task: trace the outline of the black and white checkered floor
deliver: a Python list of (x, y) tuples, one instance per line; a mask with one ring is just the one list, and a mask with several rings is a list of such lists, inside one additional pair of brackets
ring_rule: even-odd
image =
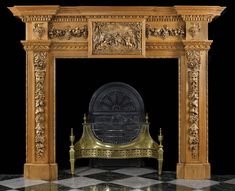
[(25, 180), (22, 175), (0, 175), (0, 191), (78, 191), (82, 190), (89, 191), (151, 191), (199, 191), (235, 191), (235, 175), (215, 175), (209, 180), (187, 180), (175, 179), (175, 172), (164, 171), (161, 177), (158, 176), (155, 169), (147, 168), (125, 168), (107, 169), (84, 167), (76, 168), (75, 176), (71, 177), (69, 170), (61, 171), (60, 170), (58, 180), (50, 182), (41, 180)]

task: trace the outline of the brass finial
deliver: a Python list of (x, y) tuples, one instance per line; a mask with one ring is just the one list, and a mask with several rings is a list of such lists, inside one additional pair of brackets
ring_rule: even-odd
[(74, 134), (73, 133), (73, 128), (71, 128), (71, 133), (70, 138), (71, 146), (73, 146), (75, 138)]
[(163, 137), (162, 132), (162, 128), (160, 128), (158, 138), (158, 140), (160, 144), (161, 147), (162, 145)]
[(73, 128), (71, 128), (71, 136), (73, 136)]
[(84, 115), (83, 119), (85, 124), (87, 123), (87, 118), (85, 112)]
[(148, 118), (149, 120), (148, 113), (146, 113), (145, 120), (146, 123), (148, 123)]

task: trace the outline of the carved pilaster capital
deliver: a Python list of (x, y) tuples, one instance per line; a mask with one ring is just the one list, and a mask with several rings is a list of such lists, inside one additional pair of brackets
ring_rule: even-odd
[(51, 41), (21, 41), (21, 42), (23, 45), (25, 50), (28, 51), (32, 50), (33, 51), (49, 51), (51, 45)]
[(208, 51), (210, 49), (210, 45), (211, 45), (213, 41), (211, 40), (198, 41), (190, 40), (192, 41), (187, 41), (183, 40), (182, 43), (183, 41), (184, 49), (187, 50), (203, 50)]

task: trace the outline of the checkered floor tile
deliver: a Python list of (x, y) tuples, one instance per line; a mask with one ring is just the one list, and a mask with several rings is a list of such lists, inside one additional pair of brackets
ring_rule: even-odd
[(188, 191), (231, 191), (235, 190), (235, 175), (213, 175), (210, 180), (186, 180), (176, 179), (176, 175), (175, 172), (164, 171), (162, 176), (158, 176), (156, 169), (146, 168), (131, 168), (107, 169), (84, 167), (76, 168), (75, 175), (72, 177), (69, 170), (60, 171), (59, 174), (58, 180), (52, 182), (41, 180), (30, 180), (24, 179), (22, 175), (0, 175), (0, 191), (83, 191), (147, 191), (166, 191), (164, 190), (171, 191), (179, 190)]

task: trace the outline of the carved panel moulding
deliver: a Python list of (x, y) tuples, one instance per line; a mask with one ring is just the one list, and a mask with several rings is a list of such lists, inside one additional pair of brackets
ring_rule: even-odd
[(45, 84), (46, 68), (46, 64), (48, 55), (47, 52), (34, 52), (33, 55), (34, 70), (35, 80), (35, 98), (34, 96), (35, 104), (35, 145), (36, 159), (40, 159), (43, 158), (45, 150), (45, 90), (44, 88)]
[(51, 45), (50, 50), (66, 50), (70, 51), (75, 50), (82, 50), (87, 51), (88, 49), (88, 43), (86, 42), (68, 42), (70, 43), (66, 42), (53, 42)]
[(50, 25), (49, 28), (48, 35), (50, 39), (58, 38), (59, 39), (65, 39), (70, 40), (72, 38), (78, 38), (82, 37), (86, 39), (87, 39), (88, 35), (88, 26), (86, 25), (80, 28), (79, 27), (73, 28), (72, 28), (68, 26), (67, 28), (59, 29), (54, 28), (53, 25)]
[(27, 51), (31, 50), (36, 51), (45, 51), (49, 50), (51, 43), (51, 42), (40, 40), (42, 41), (32, 41), (26, 40), (28, 41), (21, 41), (21, 42), (23, 45), (25, 50)]
[(212, 42), (212, 40), (208, 40), (198, 41), (199, 40), (195, 41), (191, 40), (192, 41), (186, 40), (188, 41), (183, 41), (184, 46), (186, 50), (209, 50), (210, 48), (210, 46)]
[(158, 37), (164, 40), (165, 38), (170, 37), (168, 36), (174, 37), (178, 36), (183, 37), (185, 36), (185, 28), (184, 26), (180, 26), (177, 28), (170, 28), (166, 25), (162, 26), (164, 27), (158, 28), (151, 28), (150, 25), (146, 25), (146, 37), (149, 38), (151, 36)]
[(91, 33), (89, 43), (90, 56), (97, 55), (138, 55), (143, 56), (145, 51), (144, 34), (144, 21), (134, 22), (125, 21), (116, 22), (118, 21), (112, 22), (107, 22), (102, 20), (100, 21), (91, 21), (89, 24)]
[(199, 140), (199, 80), (200, 60), (200, 51), (196, 50), (188, 50), (187, 49), (186, 54), (188, 69), (188, 87), (189, 111), (189, 126), (188, 133), (189, 139), (188, 137), (189, 148), (191, 152), (193, 160), (198, 158)]
[(180, 42), (171, 43), (173, 42), (167, 42), (163, 41), (165, 42), (147, 42), (146, 45), (146, 50), (171, 50), (175, 51), (180, 50), (184, 50), (184, 47), (182, 43)]

